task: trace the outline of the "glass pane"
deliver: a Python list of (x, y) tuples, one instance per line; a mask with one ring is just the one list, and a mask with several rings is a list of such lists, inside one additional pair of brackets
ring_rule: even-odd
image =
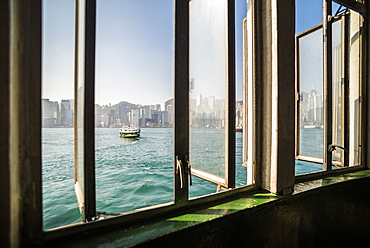
[(299, 107), (299, 133), (299, 155), (319, 158), (323, 158), (323, 98), (322, 94), (323, 90), (323, 52), (322, 29), (319, 29), (299, 39), (299, 86), (300, 90)]
[(97, 210), (107, 212), (120, 213), (140, 208), (173, 201), (173, 111), (174, 107), (173, 96), (174, 40), (173, 1), (123, 0), (125, 1), (106, 0), (97, 2), (97, 46), (95, 106), (95, 135), (96, 178)]
[(76, 62), (77, 66), (76, 76), (77, 80), (76, 84), (77, 96), (76, 123), (75, 140), (76, 144), (75, 169), (75, 187), (76, 195), (81, 214), (83, 214), (84, 210), (84, 112), (85, 100), (84, 96), (85, 88), (85, 79), (84, 75), (85, 69), (85, 62), (84, 58), (85, 50), (85, 34), (84, 30), (85, 24), (85, 0), (78, 0), (79, 7), (78, 20), (78, 25), (79, 27), (77, 31), (78, 38), (78, 42), (76, 50), (78, 58)]
[(49, 0), (43, 2), (43, 6), (42, 75), (42, 165), (43, 201), (43, 214), (44, 230), (78, 222), (81, 220), (76, 201), (73, 184), (74, 142), (73, 116), (74, 104), (74, 31), (75, 26), (74, 19), (74, 0)]
[(226, 61), (227, 57), (226, 30), (227, 25), (226, 16), (227, 1), (201, 0), (194, 0), (190, 2), (190, 104), (190, 162), (193, 168), (212, 174), (222, 179), (225, 177), (225, 149), (226, 99)]
[(302, 34), (322, 23), (322, 0), (296, 0), (296, 33), (299, 37), (297, 42), (298, 50), (297, 54), (298, 58), (298, 68), (296, 68), (298, 76), (298, 84), (297, 88), (299, 93), (298, 106), (297, 127), (297, 155), (300, 155), (300, 160), (297, 159), (295, 165), (296, 174), (304, 174), (322, 170), (322, 164), (303, 161), (304, 157), (312, 161), (314, 157), (320, 161), (322, 158), (322, 152), (323, 132), (322, 125), (323, 109), (322, 107), (323, 75), (322, 69), (323, 65), (323, 53), (322, 30), (318, 29), (308, 34)]
[[(243, 72), (245, 72), (246, 65), (242, 62), (248, 59), (243, 57), (247, 54), (246, 53), (247, 32), (246, 23), (247, 5), (245, 0), (236, 0), (235, 14), (236, 26), (236, 123), (235, 121), (236, 129), (236, 187), (246, 185), (247, 168), (243, 165), (243, 151), (247, 151), (243, 147), (246, 146), (247, 137), (246, 133), (247, 125), (243, 120), (245, 114), (244, 111), (244, 104), (246, 103), (246, 99), (244, 99), (244, 77)], [(247, 161), (245, 156), (244, 161)], [(245, 83), (245, 87), (247, 86)]]
[(362, 57), (360, 56), (361, 52), (361, 37), (362, 17), (357, 13), (351, 10), (350, 14), (349, 41), (349, 165), (352, 166), (361, 164), (361, 94), (361, 69), (362, 65), (361, 61)]
[[(341, 29), (342, 21), (338, 21), (332, 24), (332, 36), (333, 66), (333, 84), (332, 89), (333, 97), (332, 101), (333, 109), (333, 113), (332, 119), (333, 123), (333, 131), (332, 136), (333, 140), (332, 143), (344, 147), (344, 140), (342, 136), (342, 132), (343, 128), (342, 123), (342, 118), (344, 118), (343, 106), (344, 100), (343, 96), (342, 77), (342, 47), (341, 38), (342, 34)], [(332, 157), (333, 161), (343, 161), (344, 153), (342, 149), (337, 149), (332, 152)]]

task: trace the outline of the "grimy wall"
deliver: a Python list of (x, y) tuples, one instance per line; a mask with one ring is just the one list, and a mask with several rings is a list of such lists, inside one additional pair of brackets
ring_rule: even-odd
[(370, 178), (363, 178), (320, 188), (282, 199), (254, 208), (242, 211), (180, 231), (154, 239), (138, 246), (139, 247), (172, 247), (175, 243), (177, 247), (325, 247), (361, 247), (370, 242), (369, 230), (370, 214)]

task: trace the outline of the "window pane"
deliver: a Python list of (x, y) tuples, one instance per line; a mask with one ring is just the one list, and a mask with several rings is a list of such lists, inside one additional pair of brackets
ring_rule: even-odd
[(361, 53), (361, 43), (362, 39), (361, 32), (363, 18), (357, 13), (351, 10), (350, 14), (349, 41), (349, 88), (349, 166), (357, 165), (361, 164), (361, 96), (361, 69), (362, 65), (361, 60), (362, 60)]
[(76, 130), (75, 135), (76, 150), (75, 152), (77, 161), (75, 161), (75, 188), (77, 201), (82, 215), (84, 211), (84, 195), (85, 191), (84, 186), (84, 121), (85, 93), (85, 50), (85, 34), (84, 30), (85, 26), (85, 1), (81, 0), (77, 2), (79, 3), (78, 23), (79, 29), (76, 31), (78, 36), (78, 42), (76, 50), (78, 58), (76, 62), (77, 66), (76, 76), (77, 80), (77, 95), (76, 124)]
[(227, 1), (221, 0), (216, 1), (212, 0), (194, 0), (190, 2), (190, 108), (190, 162), (193, 168), (197, 169), (216, 176), (222, 181), (225, 176), (225, 142), (226, 140), (225, 133), (226, 115), (225, 117), (226, 97), (226, 62), (227, 58), (226, 29), (227, 25), (226, 18)]
[[(100, 0), (97, 6), (97, 50), (95, 108), (95, 137), (97, 210), (118, 213), (167, 202), (173, 201), (173, 95), (173, 61), (174, 47), (173, 1), (162, 0), (158, 1), (136, 0)], [(140, 136), (128, 138), (129, 128), (123, 129), (120, 136), (120, 129), (125, 126), (131, 126), (131, 128), (140, 128)]]
[(323, 90), (323, 52), (322, 29), (319, 29), (299, 39), (299, 86), (300, 90), (299, 107), (300, 119), (299, 128), (300, 135), (299, 146), (299, 155), (319, 158), (323, 158), (323, 98), (322, 94)]
[(247, 5), (245, 0), (236, 0), (235, 14), (236, 38), (236, 123), (235, 121), (236, 129), (236, 186), (242, 186), (247, 184), (247, 170), (246, 163), (244, 164), (242, 163), (247, 161), (246, 155), (247, 137), (247, 125), (244, 111), (246, 102), (245, 96), (244, 87), (247, 87), (247, 85), (244, 81), (247, 77), (242, 73), (246, 73), (246, 66), (244, 61), (247, 61), (246, 54), (247, 56), (247, 29), (246, 24)]
[[(335, 144), (344, 147), (344, 140), (342, 136), (343, 129), (343, 125), (342, 120), (344, 117), (343, 101), (345, 96), (343, 95), (342, 78), (342, 57), (343, 59), (342, 50), (342, 45), (341, 41), (342, 35), (341, 28), (342, 22), (338, 21), (332, 24), (332, 34), (333, 68), (333, 97), (332, 101), (333, 109), (332, 115), (333, 121), (333, 139), (332, 144)], [(343, 161), (344, 151), (341, 149), (337, 149), (332, 152), (332, 157), (333, 161)]]
[(74, 104), (74, 30), (75, 26), (74, 21), (74, 0), (49, 0), (43, 2), (43, 11), (42, 70), (42, 166), (43, 196), (43, 218), (45, 230), (52, 228), (77, 222), (81, 220), (76, 201), (73, 184), (74, 142), (73, 116)]

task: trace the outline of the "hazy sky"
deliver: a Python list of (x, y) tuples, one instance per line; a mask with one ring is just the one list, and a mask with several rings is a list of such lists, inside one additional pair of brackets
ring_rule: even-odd
[[(95, 101), (99, 104), (117, 103), (122, 100), (134, 103), (147, 104), (161, 103), (173, 97), (174, 57), (174, 0), (97, 0), (97, 37), (96, 60), (96, 94)], [(74, 42), (74, 0), (43, 0), (43, 97), (56, 101), (73, 98)], [(241, 20), (246, 16), (246, 5), (245, 0), (237, 0), (237, 16), (238, 40), (237, 45), (238, 52), (237, 79), (240, 90), (241, 88), (242, 75), (241, 60)], [(241, 99), (241, 89), (237, 98)], [(210, 0), (220, 2), (224, 0)]]
[[(318, 30), (300, 39), (300, 90), (304, 92), (309, 93), (312, 89), (316, 90), (319, 94), (323, 94), (323, 43), (322, 30)], [(296, 33), (298, 34), (310, 28), (322, 23), (322, 0), (297, 0), (296, 3), (297, 12), (296, 21)], [(340, 40), (340, 22), (333, 23), (333, 45), (337, 44)], [(332, 7), (333, 15), (334, 15), (339, 6), (334, 3)]]
[[(97, 0), (97, 37), (96, 60), (96, 103), (101, 104), (117, 103), (122, 100), (134, 103), (147, 104), (161, 103), (173, 97), (174, 37), (174, 0)], [(43, 0), (43, 97), (56, 101), (73, 98), (74, 66), (74, 0)], [(296, 0), (297, 13), (296, 32), (299, 33), (320, 23), (322, 19), (321, 9), (322, 5), (321, 0)], [(236, 0), (237, 48), (237, 99), (241, 99), (242, 63), (241, 20), (246, 16), (246, 0)], [(221, 2), (225, 0), (206, 0)], [(201, 0), (193, 0), (198, 3)]]

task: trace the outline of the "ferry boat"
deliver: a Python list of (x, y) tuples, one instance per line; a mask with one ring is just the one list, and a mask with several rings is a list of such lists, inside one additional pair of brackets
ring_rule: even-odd
[(140, 128), (135, 126), (125, 126), (121, 128), (120, 128), (119, 132), (119, 136), (125, 138), (136, 138), (140, 136)]

